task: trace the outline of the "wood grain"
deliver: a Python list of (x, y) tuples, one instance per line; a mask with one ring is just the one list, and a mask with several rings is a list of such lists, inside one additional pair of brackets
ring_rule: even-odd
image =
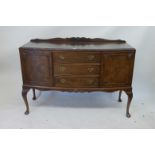
[(21, 66), (23, 82), (23, 89), (22, 94), (25, 102), (26, 108), (26, 114), (30, 113), (29, 112), (29, 107), (27, 99), (27, 94), (29, 89), (33, 89), (34, 100), (36, 98), (35, 93), (35, 89), (42, 90), (55, 90), (72, 92), (85, 92), (102, 91), (111, 92), (116, 91), (120, 91), (119, 96), (119, 101), (121, 101), (121, 97), (122, 91), (125, 91), (128, 97), (126, 112), (126, 116), (130, 117), (129, 109), (133, 95), (132, 88), (132, 81), (134, 65), (135, 53), (135, 49), (122, 40), (111, 40), (96, 38), (92, 39), (88, 38), (54, 38), (52, 39), (37, 39), (31, 40), (31, 42), (19, 48), (20, 54)]

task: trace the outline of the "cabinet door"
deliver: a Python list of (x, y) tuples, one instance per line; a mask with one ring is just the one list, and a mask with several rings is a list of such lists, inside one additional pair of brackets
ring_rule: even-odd
[(41, 86), (51, 86), (52, 82), (52, 64), (51, 60), (52, 60), (51, 56), (51, 52), (49, 51), (44, 51), (24, 50), (20, 50), (21, 60), (22, 68), (23, 80), (24, 84), (27, 84)]
[(130, 86), (132, 81), (133, 67), (134, 57), (134, 53), (124, 53), (112, 54), (107, 53), (103, 54), (102, 65), (103, 65), (102, 69), (101, 84), (103, 86), (110, 87), (119, 86), (117, 87), (126, 86)]

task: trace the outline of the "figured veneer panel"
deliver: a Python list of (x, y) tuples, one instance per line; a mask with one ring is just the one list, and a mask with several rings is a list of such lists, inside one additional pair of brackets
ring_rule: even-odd
[(51, 54), (49, 53), (41, 53), (35, 54), (31, 51), (32, 52), (24, 52), (21, 54), (22, 64), (22, 71), (24, 75), (23, 77), (24, 83), (28, 84), (37, 85), (51, 85), (52, 83), (52, 73)]
[(130, 85), (132, 72), (133, 68), (133, 64), (134, 58), (133, 60), (134, 53), (125, 53), (127, 54), (121, 53), (117, 54), (113, 53), (111, 54), (107, 53), (109, 54), (103, 54), (103, 61), (102, 66), (103, 64), (102, 76), (101, 80), (102, 82), (102, 86), (111, 87), (122, 86), (126, 86)]

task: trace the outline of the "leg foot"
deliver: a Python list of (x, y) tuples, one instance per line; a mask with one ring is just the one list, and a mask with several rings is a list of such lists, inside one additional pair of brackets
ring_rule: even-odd
[(119, 91), (119, 95), (118, 102), (122, 102), (121, 96), (122, 92), (123, 91)]
[(35, 88), (32, 88), (33, 92), (33, 98), (31, 99), (36, 100)]
[(24, 114), (27, 115), (29, 114), (29, 111), (26, 110)]
[(131, 116), (129, 112), (129, 110), (133, 96), (132, 90), (128, 91), (126, 91), (126, 93), (128, 96), (127, 106), (126, 111), (126, 117), (130, 118)]
[(26, 108), (26, 110), (25, 115), (29, 114), (29, 107), (27, 99), (27, 94), (30, 89), (31, 88), (25, 88), (23, 87), (22, 91), (22, 95)]
[(129, 118), (131, 117), (131, 114), (130, 113), (126, 113), (126, 117)]

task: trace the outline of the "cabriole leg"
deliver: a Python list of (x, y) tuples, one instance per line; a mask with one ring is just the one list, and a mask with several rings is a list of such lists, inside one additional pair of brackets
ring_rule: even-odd
[(129, 110), (133, 96), (132, 90), (130, 91), (126, 91), (126, 93), (128, 97), (127, 105), (126, 112), (126, 117), (129, 117), (127, 118), (131, 117), (130, 112), (129, 114)]
[(36, 97), (35, 88), (32, 88), (33, 92), (33, 98), (31, 99), (36, 100)]
[(122, 102), (121, 96), (122, 92), (122, 90), (120, 91), (119, 92), (118, 102)]
[(29, 113), (29, 107), (27, 99), (27, 94), (30, 89), (31, 88), (24, 88), (23, 86), (22, 92), (22, 96), (24, 100), (26, 107), (25, 115), (28, 115)]

